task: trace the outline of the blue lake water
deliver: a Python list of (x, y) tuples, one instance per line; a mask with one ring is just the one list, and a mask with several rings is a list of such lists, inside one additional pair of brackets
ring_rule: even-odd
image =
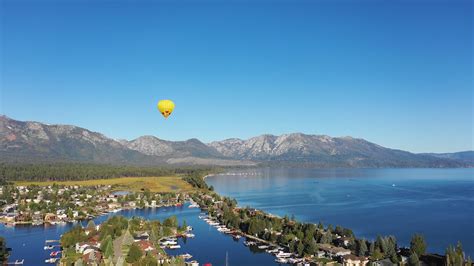
[(396, 236), (400, 244), (408, 245), (413, 233), (422, 233), (427, 241), (429, 251), (443, 254), (447, 246), (461, 241), (467, 254), (474, 258), (474, 169), (267, 169), (263, 169), (240, 171), (249, 175), (222, 175), (207, 177), (206, 182), (214, 187), (218, 193), (236, 198), (240, 206), (251, 206), (278, 215), (294, 215), (297, 219), (309, 222), (339, 225), (352, 229), (357, 236), (373, 239), (379, 234)]
[[(176, 215), (181, 223), (185, 219), (187, 224), (192, 226), (194, 230), (195, 238), (185, 240), (181, 239), (178, 241), (182, 248), (178, 250), (168, 250), (168, 254), (175, 255), (189, 253), (193, 255), (192, 260), (197, 260), (202, 266), (202, 263), (210, 263), (213, 265), (225, 265), (226, 257), (229, 265), (275, 265), (274, 257), (264, 252), (258, 253), (251, 252), (248, 248), (243, 245), (243, 238), (238, 241), (234, 240), (231, 236), (218, 232), (214, 227), (210, 226), (202, 220), (198, 218), (200, 210), (195, 208), (191, 209), (185, 206), (181, 207), (167, 207), (163, 208), (128, 210), (117, 213), (126, 217), (139, 216), (149, 219), (157, 219), (162, 220), (172, 215)], [(14, 261), (17, 259), (25, 259), (25, 265), (44, 265), (44, 260), (48, 258), (51, 250), (45, 251), (43, 248), (47, 239), (59, 239), (59, 236), (70, 229), (74, 225), (69, 224), (61, 226), (40, 226), (6, 227), (0, 224), (0, 235), (6, 238), (8, 246), (14, 249), (9, 261)], [(107, 219), (107, 215), (94, 219), (97, 224)]]

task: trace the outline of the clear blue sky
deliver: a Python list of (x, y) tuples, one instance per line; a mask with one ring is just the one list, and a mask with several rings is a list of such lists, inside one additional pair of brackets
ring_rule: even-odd
[[(293, 132), (361, 137), (384, 146), (418, 152), (446, 152), (472, 149), (473, 133), (473, 6), (471, 0), (417, 1), (258, 1), (43, 1), (1, 0), (1, 113), (16, 119), (78, 125), (117, 138), (131, 139), (143, 135), (154, 135), (162, 139), (181, 140), (195, 137), (207, 142), (233, 137), (246, 138), (265, 133), (278, 134)], [(176, 110), (166, 122), (156, 110), (157, 100), (168, 97), (176, 102)]]

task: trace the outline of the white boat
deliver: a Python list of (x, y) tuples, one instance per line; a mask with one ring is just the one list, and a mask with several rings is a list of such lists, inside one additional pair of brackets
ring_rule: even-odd
[(17, 259), (14, 263), (14, 265), (23, 265), (24, 263), (24, 259), (20, 260)]
[(256, 242), (250, 241), (244, 241), (244, 245), (247, 246), (256, 245)]
[(172, 245), (167, 248), (172, 249), (178, 249), (182, 247), (179, 245)]
[(178, 255), (181, 257), (185, 259), (189, 259), (193, 257), (191, 254), (185, 253), (187, 254)]
[(289, 263), (294, 264), (304, 261), (302, 259), (296, 258), (289, 258), (288, 261)]
[(257, 247), (260, 249), (266, 249), (270, 247), (267, 245), (261, 245)]
[(161, 244), (165, 246), (177, 245), (177, 241), (172, 241), (168, 240), (161, 243)]
[(286, 253), (281, 251), (275, 255), (279, 258), (288, 258), (292, 256), (294, 254), (290, 253)]
[(49, 245), (48, 246), (44, 246), (44, 250), (52, 250), (54, 247), (55, 246)]
[(51, 259), (47, 259), (46, 258), (45, 263), (49, 263), (52, 264), (56, 263), (57, 259), (58, 258), (49, 258)]
[(278, 253), (280, 250), (276, 248), (277, 249), (267, 249), (266, 252), (269, 253)]
[(278, 263), (285, 264), (289, 263), (288, 262), (288, 260), (284, 258), (278, 258), (274, 260)]
[(220, 232), (226, 233), (231, 231), (231, 230), (225, 227), (220, 227), (216, 229)]
[(195, 236), (195, 235), (191, 233), (188, 233), (184, 235), (188, 238), (194, 238)]

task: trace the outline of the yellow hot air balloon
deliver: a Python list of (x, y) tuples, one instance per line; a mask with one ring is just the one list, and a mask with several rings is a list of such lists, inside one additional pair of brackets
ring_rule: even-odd
[(160, 100), (157, 105), (158, 109), (165, 118), (169, 118), (168, 117), (173, 111), (175, 107), (175, 105), (173, 101), (169, 100)]

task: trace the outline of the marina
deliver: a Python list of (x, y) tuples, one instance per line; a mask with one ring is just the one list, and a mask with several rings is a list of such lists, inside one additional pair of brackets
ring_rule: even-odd
[[(189, 234), (195, 235), (193, 236), (166, 239), (169, 245), (179, 245), (180, 248), (172, 249), (166, 248), (166, 253), (172, 256), (184, 256), (190, 265), (203, 265), (207, 263), (214, 265), (225, 265), (225, 253), (228, 252), (228, 260), (230, 265), (252, 265), (256, 263), (263, 266), (268, 265), (275, 265), (273, 256), (267, 253), (255, 253), (243, 245), (244, 238), (235, 239), (232, 234), (225, 234), (216, 230), (216, 228), (211, 226), (214, 230), (209, 230), (209, 224), (203, 220), (198, 218), (201, 214), (199, 208), (189, 208), (186, 204), (180, 207), (172, 206), (153, 208), (123, 210), (118, 213), (112, 213), (94, 218), (94, 223), (99, 224), (113, 215), (122, 215), (126, 217), (139, 216), (149, 219), (163, 219), (175, 214), (180, 221), (187, 220)], [(68, 223), (64, 225), (24, 226), (7, 227), (0, 224), (0, 233), (7, 241), (12, 249), (9, 265), (53, 265), (62, 254), (52, 257), (51, 253), (59, 250), (59, 240), (61, 235), (72, 228), (76, 224)], [(45, 246), (54, 246), (53, 249), (44, 250)], [(87, 221), (76, 223), (87, 226)]]

